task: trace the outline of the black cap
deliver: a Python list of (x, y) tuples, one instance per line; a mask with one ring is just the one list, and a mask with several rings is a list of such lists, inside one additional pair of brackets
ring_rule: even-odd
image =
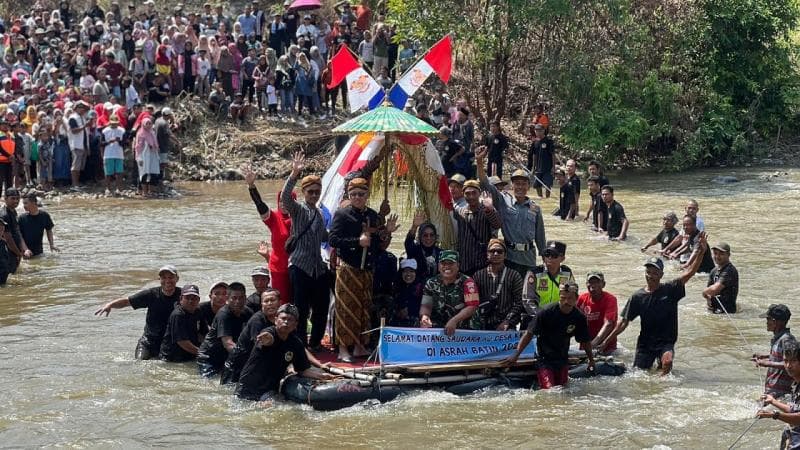
[(655, 268), (663, 272), (664, 268), (664, 266), (663, 262), (660, 258), (656, 257), (650, 257), (644, 264), (645, 267), (650, 266)]
[(566, 244), (560, 241), (551, 240), (547, 242), (545, 249), (543, 253), (542, 252), (543, 256), (564, 256), (567, 248)]
[(765, 313), (758, 316), (761, 318), (771, 318), (775, 320), (784, 322), (788, 322), (791, 316), (791, 313), (788, 307), (784, 304), (771, 304)]
[(200, 297), (199, 288), (195, 285), (191, 284), (187, 284), (182, 287), (181, 291), (181, 295), (184, 296), (195, 296), (199, 298)]

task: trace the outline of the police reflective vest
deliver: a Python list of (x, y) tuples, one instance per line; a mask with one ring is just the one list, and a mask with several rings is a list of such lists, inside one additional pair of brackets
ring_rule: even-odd
[(0, 147), (3, 151), (0, 151), (0, 164), (10, 164), (15, 151), (15, 143), (14, 138), (5, 133), (0, 132)]
[(570, 268), (564, 265), (560, 265), (560, 270), (554, 278), (551, 277), (543, 265), (539, 265), (533, 271), (529, 271), (526, 275), (525, 282), (523, 288), (523, 302), (528, 304), (531, 300), (537, 304), (536, 307), (541, 308), (551, 303), (559, 302), (559, 285), (568, 281), (574, 281), (574, 277)]

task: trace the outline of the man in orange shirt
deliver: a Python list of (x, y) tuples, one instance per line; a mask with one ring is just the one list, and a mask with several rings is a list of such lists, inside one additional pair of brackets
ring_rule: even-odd
[(353, 8), (356, 16), (356, 27), (359, 31), (363, 33), (364, 31), (369, 30), (371, 20), (372, 12), (368, 5), (368, 0), (361, 0), (360, 4)]
[(531, 123), (531, 127), (532, 131), (536, 124), (541, 124), (544, 128), (546, 135), (549, 131), (549, 125), (550, 123), (548, 115), (544, 113), (544, 105), (540, 103), (541, 104), (537, 104), (534, 110), (534, 115)]
[(3, 186), (5, 184), (5, 189), (9, 189), (13, 187), (13, 157), (15, 150), (15, 140), (10, 134), (10, 128), (8, 122), (2, 117), (0, 117), (0, 194), (4, 193)]

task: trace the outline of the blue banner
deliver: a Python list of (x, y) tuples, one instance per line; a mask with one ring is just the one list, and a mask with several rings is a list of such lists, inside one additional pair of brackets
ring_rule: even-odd
[[(447, 336), (442, 328), (414, 328), (384, 327), (381, 331), (379, 353), (382, 364), (404, 365), (411, 364), (433, 364), (481, 361), (498, 361), (513, 355), (524, 331), (487, 331), (457, 330), (453, 336)], [(535, 336), (519, 358), (534, 358), (536, 354), (536, 339)]]

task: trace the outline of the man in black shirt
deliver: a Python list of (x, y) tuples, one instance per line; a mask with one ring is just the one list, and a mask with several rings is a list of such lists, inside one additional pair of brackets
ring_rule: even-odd
[(45, 211), (39, 209), (36, 194), (30, 193), (23, 198), (23, 206), (26, 212), (19, 217), (19, 221), (20, 231), (24, 240), (34, 257), (43, 253), (43, 237), (46, 232), (50, 250), (57, 253), (60, 250), (54, 245), (53, 232), (54, 224), (49, 214)]
[(227, 304), (216, 315), (208, 332), (205, 337), (197, 355), (198, 370), (201, 376), (209, 378), (221, 371), (229, 354), (233, 349), (245, 323), (249, 320), (253, 313), (245, 305), (245, 288), (242, 283), (234, 282), (228, 286)]
[(583, 218), (584, 222), (588, 221), (591, 215), (592, 221), (592, 231), (601, 232), (605, 232), (604, 228), (607, 220), (607, 208), (601, 197), (600, 192), (601, 186), (597, 176), (590, 176), (587, 181), (590, 198), (590, 203), (585, 217)]
[[(694, 276), (699, 266), (699, 259), (691, 266), (681, 273), (679, 277), (668, 283), (661, 283), (664, 265), (660, 258), (654, 257), (645, 261), (645, 271), (646, 287), (637, 291), (632, 295), (621, 314), (621, 319), (613, 330), (600, 346), (602, 348), (626, 329), (629, 323), (637, 317), (641, 317), (641, 328), (638, 336), (634, 366), (648, 371), (656, 360), (663, 376), (671, 372), (674, 355), (674, 347), (678, 334), (678, 303), (685, 295), (685, 284)], [(706, 237), (703, 232), (700, 239), (700, 246), (706, 248)]]
[(640, 249), (643, 253), (650, 247), (657, 244), (660, 244), (660, 253), (679, 235), (679, 231), (675, 227), (678, 220), (677, 215), (673, 212), (668, 212), (662, 217), (663, 227), (658, 234)]
[(280, 303), (280, 291), (272, 288), (267, 288), (262, 295), (261, 308), (250, 317), (238, 337), (236, 344), (225, 362), (220, 381), (221, 384), (235, 383), (239, 381), (240, 373), (250, 354), (255, 344), (257, 336), (266, 328), (274, 325)]
[(587, 169), (590, 177), (594, 176), (598, 177), (598, 182), (601, 188), (605, 186), (610, 184), (609, 179), (603, 174), (602, 165), (597, 161), (593, 160), (588, 163)]
[(568, 181), (565, 172), (560, 169), (556, 171), (556, 179), (560, 187), (559, 208), (555, 215), (557, 215), (563, 220), (573, 220), (576, 214), (577, 209), (577, 205), (574, 192), (572, 186)]
[(266, 267), (260, 266), (253, 269), (251, 273), (251, 277), (255, 292), (249, 295), (246, 300), (246, 306), (253, 312), (259, 311), (261, 307), (261, 294), (269, 287), (270, 281), (270, 272)]
[(210, 288), (209, 295), (209, 300), (200, 304), (198, 308), (201, 319), (201, 335), (205, 336), (210, 328), (216, 315), (227, 303), (227, 295), (228, 284), (221, 281), (216, 283)]
[(625, 215), (624, 209), (621, 204), (614, 200), (614, 187), (607, 185), (602, 187), (601, 192), (601, 196), (607, 210), (607, 220), (604, 229), (606, 230), (609, 240), (616, 241), (622, 241), (626, 239), (629, 222)]
[(734, 265), (730, 262), (730, 246), (726, 243), (719, 243), (710, 248), (715, 265), (714, 269), (710, 272), (707, 287), (703, 292), (703, 296), (707, 299), (707, 304), (709, 311), (717, 314), (722, 312), (732, 314), (737, 311), (736, 301), (738, 296), (739, 282), (738, 272)]
[(27, 246), (20, 229), (16, 209), (19, 204), (20, 199), (20, 195), (18, 190), (14, 188), (6, 188), (4, 200), (5, 204), (0, 209), (0, 217), (6, 224), (6, 230), (10, 235), (11, 239), (8, 243), (9, 248), (13, 254), (8, 261), (9, 269), (9, 273), (15, 273), (22, 258), (30, 258), (33, 254)]
[(200, 323), (200, 317), (197, 309), (200, 301), (199, 288), (195, 285), (187, 285), (182, 288), (179, 304), (174, 309), (169, 318), (159, 354), (160, 359), (171, 362), (179, 362), (190, 361), (197, 356), (200, 339), (199, 327)]
[(534, 127), (535, 134), (534, 141), (529, 149), (527, 161), (527, 169), (535, 175), (534, 180), (534, 187), (539, 197), (542, 198), (542, 187), (546, 187), (546, 197), (549, 198), (551, 190), (555, 168), (555, 145), (552, 139), (545, 134), (545, 130), (542, 124), (536, 124)]
[(573, 280), (559, 285), (559, 302), (551, 304), (542, 309), (531, 323), (519, 343), (515, 354), (503, 361), (504, 366), (515, 363), (520, 355), (531, 341), (534, 335), (538, 336), (537, 343), (537, 355), (539, 366), (537, 372), (538, 383), (541, 389), (549, 389), (555, 386), (566, 385), (568, 380), (568, 356), (571, 336), (575, 338), (587, 355), (589, 371), (594, 370), (594, 361), (591, 344), (591, 340), (585, 315), (576, 307), (579, 287)]
[(509, 147), (509, 140), (502, 132), (499, 122), (492, 122), (490, 126), (490, 133), (485, 136), (483, 144), (488, 148), (487, 165), (487, 174), (501, 178), (503, 173), (503, 159)]
[(236, 395), (243, 399), (258, 401), (268, 400), (271, 394), (278, 391), (280, 381), (286, 374), (287, 367), (291, 364), (295, 372), (304, 377), (322, 380), (332, 379), (333, 375), (313, 369), (306, 355), (304, 343), (293, 333), (298, 325), (299, 312), (295, 306), (290, 304), (284, 304), (279, 309), (275, 324), (265, 329), (257, 336), (255, 345), (249, 357), (242, 370), (240, 379), (236, 389)]
[(147, 308), (146, 322), (143, 335), (138, 341), (135, 353), (136, 359), (147, 360), (158, 356), (170, 316), (181, 296), (181, 289), (176, 286), (179, 278), (177, 269), (171, 265), (166, 265), (159, 269), (160, 286), (143, 290), (129, 297), (120, 298), (107, 303), (95, 312), (97, 316), (108, 315), (112, 309), (124, 308), (129, 306), (134, 309)]
[(571, 187), (572, 187), (575, 199), (575, 215), (577, 216), (579, 212), (579, 203), (581, 187), (581, 183), (580, 178), (576, 173), (577, 169), (577, 162), (573, 159), (569, 159), (566, 163), (566, 172), (567, 180)]
[(347, 187), (350, 204), (337, 210), (334, 214), (329, 236), (329, 244), (337, 250), (338, 265), (336, 269), (335, 302), (336, 317), (335, 324), (335, 334), (339, 349), (339, 359), (346, 361), (352, 358), (349, 347), (354, 347), (354, 357), (370, 355), (365, 347), (367, 336), (362, 334), (371, 327), (370, 312), (372, 297), (375, 256), (380, 250), (380, 239), (376, 228), (383, 223), (376, 211), (367, 206), (369, 188), (367, 179), (358, 177), (350, 181)]

